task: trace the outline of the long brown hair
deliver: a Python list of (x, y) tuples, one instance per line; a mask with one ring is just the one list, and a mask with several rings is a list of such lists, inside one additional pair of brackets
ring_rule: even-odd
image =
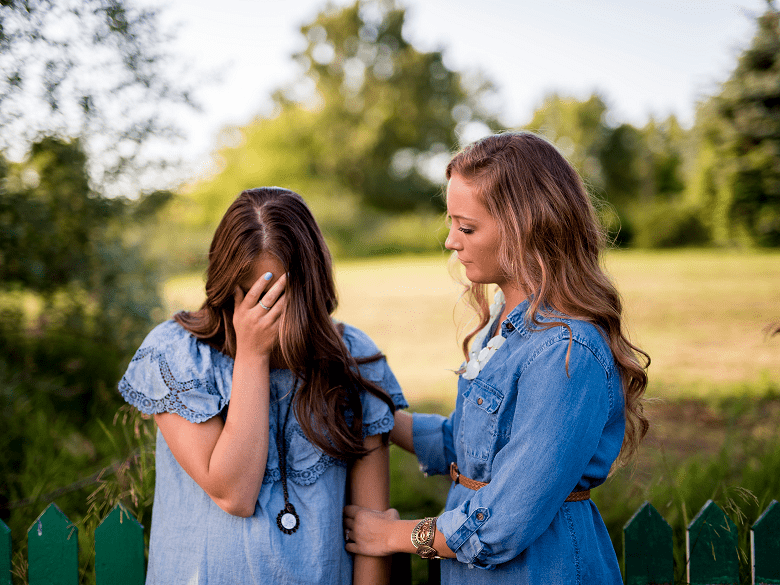
[[(551, 143), (533, 133), (512, 132), (488, 136), (468, 146), (453, 157), (446, 170), (447, 180), (456, 173), (473, 187), (490, 214), (498, 223), (500, 236), (499, 263), (508, 280), (521, 286), (531, 301), (526, 317), (532, 327), (544, 329), (565, 324), (558, 321), (541, 323), (538, 316), (553, 317), (556, 312), (593, 323), (604, 333), (621, 375), (625, 400), (626, 430), (618, 462), (625, 463), (631, 459), (650, 426), (643, 412), (642, 398), (648, 383), (646, 369), (650, 362), (649, 356), (629, 341), (622, 324), (622, 304), (619, 294), (601, 266), (601, 254), (606, 246), (606, 238), (588, 194), (579, 175)], [(463, 350), (466, 357), (470, 340), (489, 320), (486, 285), (471, 283), (467, 288), (467, 298), (480, 315), (480, 324), (463, 341)]]
[(345, 460), (357, 459), (367, 452), (363, 445), (362, 416), (359, 387), (377, 396), (394, 411), (394, 403), (380, 387), (360, 375), (357, 364), (380, 359), (380, 354), (356, 360), (349, 352), (342, 338), (343, 327), (335, 324), (331, 317), (337, 303), (331, 256), (316, 221), (300, 195), (288, 190), (271, 187), (244, 190), (228, 209), (217, 228), (210, 247), (206, 286), (206, 301), (197, 312), (179, 312), (174, 319), (195, 336), (231, 357), (236, 354), (236, 337), (232, 322), (234, 308), (233, 291), (251, 272), (254, 263), (261, 253), (268, 252), (276, 256), (287, 271), (286, 308), (280, 323), (279, 348), (272, 358), (297, 376), (300, 385), (294, 399), (295, 415), (306, 437), (328, 455)]

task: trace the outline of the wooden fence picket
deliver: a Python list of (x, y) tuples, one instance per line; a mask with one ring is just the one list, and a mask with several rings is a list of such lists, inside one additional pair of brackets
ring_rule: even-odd
[(121, 504), (117, 504), (95, 530), (95, 561), (96, 581), (97, 585), (143, 585), (145, 569), (143, 526), (139, 524), (133, 515), (124, 508)]
[(768, 507), (751, 528), (750, 540), (752, 564), (752, 577), (754, 585), (773, 585), (780, 584), (780, 506), (777, 501), (773, 500)]
[(649, 502), (645, 502), (625, 525), (623, 531), (625, 585), (649, 585), (672, 584), (674, 580), (674, 570), (672, 528)]
[(78, 529), (53, 502), (44, 511), (32, 525), (27, 533), (28, 539), (28, 585), (76, 585), (78, 581)]
[(0, 585), (11, 585), (11, 571), (12, 547), (11, 532), (8, 526), (0, 519)]
[(738, 534), (736, 525), (712, 500), (708, 500), (701, 510), (688, 526), (686, 539), (688, 582), (692, 585), (709, 585), (714, 584), (739, 585), (739, 563)]

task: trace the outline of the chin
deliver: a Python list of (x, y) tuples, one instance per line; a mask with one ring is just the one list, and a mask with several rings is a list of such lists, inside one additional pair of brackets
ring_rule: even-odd
[(477, 275), (473, 277), (469, 276), (468, 273), (466, 275), (470, 282), (474, 284), (482, 284), (486, 285), (495, 283), (494, 281), (487, 278), (480, 276), (482, 275)]
[(478, 274), (470, 275), (467, 270), (466, 276), (472, 284), (490, 285), (494, 284), (498, 284), (499, 280), (497, 278), (482, 274)]

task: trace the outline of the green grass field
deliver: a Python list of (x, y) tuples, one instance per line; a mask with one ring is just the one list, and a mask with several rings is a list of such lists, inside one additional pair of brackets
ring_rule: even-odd
[[(780, 252), (730, 252), (703, 250), (684, 250), (663, 252), (613, 251), (606, 258), (606, 265), (624, 299), (626, 320), (632, 340), (652, 356), (650, 395), (666, 398), (754, 393), (780, 381), (780, 336), (768, 337), (763, 330), (769, 322), (780, 319)], [(468, 316), (461, 304), (456, 308), (461, 288), (450, 278), (447, 254), (432, 256), (410, 256), (335, 263), (341, 304), (335, 316), (368, 332), (387, 357), (410, 401), (448, 401), (454, 392), (455, 378), (452, 372), (462, 361), (457, 329), (468, 330)], [(202, 275), (186, 275), (171, 279), (164, 287), (169, 311), (198, 307), (203, 295)]]

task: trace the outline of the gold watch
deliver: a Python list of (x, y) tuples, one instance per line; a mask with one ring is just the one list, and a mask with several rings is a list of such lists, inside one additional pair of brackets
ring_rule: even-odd
[(429, 559), (440, 558), (437, 551), (433, 547), (434, 540), (436, 532), (436, 517), (429, 517), (420, 521), (411, 532), (411, 542), (419, 556), (425, 559)]

